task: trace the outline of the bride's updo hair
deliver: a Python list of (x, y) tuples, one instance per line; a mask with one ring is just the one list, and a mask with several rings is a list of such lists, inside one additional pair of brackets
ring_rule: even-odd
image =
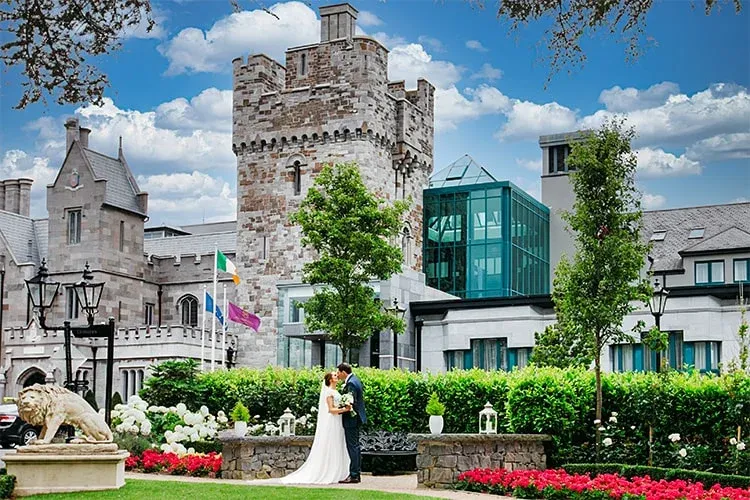
[(327, 373), (326, 373), (324, 377), (324, 382), (327, 387), (331, 386), (330, 385), (330, 383), (333, 377), (333, 373), (331, 372)]

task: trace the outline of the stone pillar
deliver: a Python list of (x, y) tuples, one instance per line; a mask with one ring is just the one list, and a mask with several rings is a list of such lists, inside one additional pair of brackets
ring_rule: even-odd
[(320, 8), (321, 25), (321, 42), (344, 38), (351, 39), (355, 33), (355, 28), (358, 11), (354, 7), (346, 3), (328, 6), (324, 6)]
[(33, 182), (33, 179), (27, 178), (18, 178), (19, 189), (18, 204), (19, 214), (28, 217), (30, 214), (31, 190)]
[(88, 148), (89, 146), (89, 135), (91, 131), (90, 129), (82, 127), (80, 127), (79, 130), (79, 139), (82, 147), (84, 148)]
[(4, 210), (13, 213), (19, 213), (19, 183), (18, 179), (8, 179), (4, 181), (5, 194), (4, 199)]
[(76, 118), (70, 118), (65, 122), (66, 134), (66, 152), (69, 150), (73, 142), (79, 140), (80, 136), (80, 131), (78, 121)]
[(450, 488), (461, 473), (478, 468), (485, 468), (513, 470), (546, 469), (546, 460), (545, 443), (553, 441), (550, 435), (522, 434), (410, 434), (409, 438), (417, 442), (418, 487)]

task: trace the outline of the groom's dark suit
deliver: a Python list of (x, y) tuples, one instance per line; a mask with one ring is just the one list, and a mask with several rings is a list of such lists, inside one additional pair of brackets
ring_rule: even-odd
[(363, 397), (363, 387), (359, 378), (355, 374), (350, 374), (344, 386), (342, 392), (352, 394), (354, 398), (354, 404), (353, 408), (357, 414), (354, 418), (350, 413), (346, 413), (342, 414), (342, 421), (344, 429), (347, 449), (350, 459), (350, 477), (353, 479), (360, 479), (361, 467), (361, 456), (359, 442), (360, 427), (367, 422)]

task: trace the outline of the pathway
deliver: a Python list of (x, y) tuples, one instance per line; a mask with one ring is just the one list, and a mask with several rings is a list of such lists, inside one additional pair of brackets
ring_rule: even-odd
[[(336, 484), (324, 486), (318, 485), (295, 485), (295, 487), (329, 488), (342, 489), (374, 490), (383, 492), (408, 494), (436, 498), (442, 498), (456, 500), (476, 500), (480, 499), (491, 500), (514, 500), (509, 497), (505, 497), (458, 491), (421, 488), (417, 489), (417, 479), (416, 474), (389, 476), (375, 476), (363, 474), (361, 484), (345, 485)], [(201, 478), (179, 476), (152, 474), (126, 473), (126, 478), (149, 480), (199, 482), (212, 482), (228, 484), (259, 486), (277, 486), (264, 481), (259, 481), (254, 485), (255, 481)]]

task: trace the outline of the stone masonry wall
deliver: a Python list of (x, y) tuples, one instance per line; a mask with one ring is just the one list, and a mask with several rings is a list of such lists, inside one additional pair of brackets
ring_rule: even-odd
[(276, 478), (283, 477), (296, 470), (302, 465), (309, 455), (314, 436), (297, 436), (283, 437), (277, 436), (237, 437), (232, 430), (220, 432), (219, 438), (223, 445), (221, 474), (223, 479), (241, 479), (246, 480)]
[[(402, 237), (406, 268), (421, 269), (422, 209), (422, 191), (432, 170), (434, 115), (434, 86), (420, 79), (416, 90), (405, 91), (403, 82), (389, 85), (387, 79), (387, 50), (373, 38), (354, 36), (291, 49), (286, 53), (286, 67), (261, 54), (233, 61), (234, 94), (233, 105), (233, 146), (238, 162), (238, 253), (236, 262), (242, 275), (250, 277), (238, 290), (238, 303), (262, 317), (261, 331), (239, 347), (238, 360), (241, 364), (258, 367), (276, 363), (278, 324), (278, 280), (300, 280), (302, 265), (312, 257), (301, 246), (299, 229), (290, 225), (288, 218), (299, 206), (323, 166), (330, 163), (354, 161), (359, 165), (363, 180), (371, 191), (389, 200), (411, 198), (412, 204), (406, 218), (407, 236)], [(295, 164), (299, 169), (301, 180), (299, 194), (295, 194)]]
[(412, 434), (408, 437), (417, 441), (417, 451), (418, 485), (436, 488), (449, 488), (462, 472), (479, 468), (502, 468), (510, 470), (546, 469), (545, 442), (552, 441), (549, 435), (507, 434), (482, 435), (478, 434)]

